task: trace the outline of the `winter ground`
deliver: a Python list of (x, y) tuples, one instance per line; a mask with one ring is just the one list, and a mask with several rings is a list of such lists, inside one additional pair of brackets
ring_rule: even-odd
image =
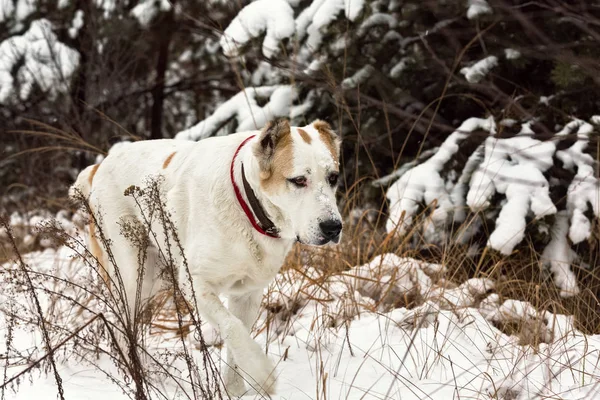
[[(570, 317), (536, 312), (529, 304), (510, 300), (501, 303), (493, 291), (493, 281), (473, 280), (452, 289), (443, 279), (444, 267), (388, 254), (340, 275), (322, 279), (319, 272), (309, 267), (283, 272), (266, 293), (264, 310), (256, 325), (257, 339), (264, 347), (268, 344), (268, 354), (277, 363), (278, 387), (276, 399), (299, 399), (393, 398), (402, 399), (495, 398), (516, 399), (591, 399), (600, 396), (600, 335), (584, 335), (573, 327)], [(71, 340), (56, 355), (66, 399), (132, 399), (132, 385), (124, 380), (109, 357), (81, 349)], [(45, 354), (41, 333), (36, 324), (28, 321), (33, 305), (27, 292), (10, 281), (10, 272), (18, 266), (8, 263), (3, 266), (1, 354), (6, 354), (10, 325), (12, 333), (5, 381)], [(58, 294), (80, 299), (77, 288), (32, 273), (46, 321), (55, 324), (50, 334), (53, 345), (90, 319), (93, 313), (79, 309)], [(90, 289), (90, 274), (69, 248), (62, 247), (28, 254), (25, 259), (31, 270), (68, 279)], [(57, 399), (57, 387), (51, 368), (35, 369), (3, 393), (7, 399)], [(147, 336), (148, 350), (171, 368), (181, 367), (181, 362), (168, 356), (181, 348), (181, 343), (169, 329), (151, 329)], [(172, 379), (161, 379), (157, 374), (155, 381), (166, 398), (188, 398)], [(519, 324), (530, 327), (528, 335), (510, 336), (495, 328), (503, 324)], [(394, 308), (392, 301), (400, 296), (414, 298), (412, 309)], [(220, 343), (218, 336), (209, 326), (203, 326), (203, 333), (208, 345)], [(213, 359), (222, 368), (220, 346), (210, 346)], [(22, 322), (16, 325), (7, 319), (9, 309)], [(92, 310), (96, 304), (91, 300), (85, 303)], [(258, 398), (255, 393), (245, 398)]]

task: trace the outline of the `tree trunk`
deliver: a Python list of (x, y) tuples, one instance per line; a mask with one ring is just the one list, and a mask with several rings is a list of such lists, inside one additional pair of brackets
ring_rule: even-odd
[(165, 78), (169, 60), (169, 49), (174, 29), (175, 20), (172, 8), (162, 20), (157, 22), (157, 30), (159, 45), (156, 67), (156, 76), (154, 86), (151, 93), (153, 100), (151, 114), (151, 139), (159, 139), (163, 138), (162, 133), (163, 108), (164, 104), (164, 98)]
[[(75, 48), (80, 55), (79, 66), (77, 74), (71, 94), (71, 98), (73, 103), (73, 114), (71, 117), (75, 131), (85, 140), (90, 140), (87, 134), (87, 130), (84, 124), (85, 118), (87, 98), (88, 72), (89, 56), (88, 52), (91, 51), (90, 24), (91, 15), (89, 14), (91, 9), (89, 0), (79, 0), (76, 8), (84, 11), (83, 24), (80, 28), (77, 36), (75, 40)], [(81, 152), (77, 161), (77, 168), (82, 169), (88, 164), (87, 155), (85, 152)]]

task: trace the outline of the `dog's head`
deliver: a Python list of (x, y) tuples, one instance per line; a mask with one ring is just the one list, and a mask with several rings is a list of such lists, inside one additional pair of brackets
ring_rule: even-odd
[(259, 164), (261, 193), (277, 208), (282, 217), (285, 226), (278, 226), (281, 230), (281, 236), (296, 240), (304, 244), (321, 245), (331, 242), (338, 243), (341, 237), (342, 223), (335, 197), (339, 174), (339, 156), (341, 140), (326, 122), (318, 120), (304, 127), (290, 127), (289, 122), (285, 120), (269, 122), (262, 131), (253, 150)]

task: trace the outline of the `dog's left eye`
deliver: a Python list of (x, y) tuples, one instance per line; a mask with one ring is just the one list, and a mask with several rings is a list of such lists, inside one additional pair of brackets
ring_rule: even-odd
[(333, 173), (328, 177), (328, 181), (331, 186), (335, 186), (336, 185), (338, 181), (338, 177), (339, 177), (337, 173)]
[(307, 185), (307, 181), (306, 177), (302, 176), (298, 177), (288, 179), (288, 181), (294, 184), (295, 186), (300, 187), (306, 187)]

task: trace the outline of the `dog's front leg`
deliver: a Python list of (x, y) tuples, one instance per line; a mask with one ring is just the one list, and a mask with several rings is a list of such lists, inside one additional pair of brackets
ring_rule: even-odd
[[(211, 324), (218, 327), (228, 349), (228, 353), (232, 354), (239, 371), (243, 373), (250, 385), (260, 392), (273, 393), (275, 389), (275, 378), (273, 365), (256, 342), (251, 338), (249, 329), (243, 321), (231, 313), (223, 304), (211, 286), (194, 276), (193, 281), (199, 314)], [(252, 309), (257, 310), (261, 300), (256, 294), (253, 298)], [(253, 310), (253, 316), (247, 316), (250, 325), (254, 320), (256, 315)], [(258, 298), (258, 306), (256, 303)]]
[[(243, 296), (230, 296), (228, 299), (228, 308), (233, 315), (241, 320), (250, 333), (257, 317), (263, 295), (262, 290), (258, 290)], [(225, 384), (229, 393), (233, 395), (242, 395), (245, 391), (244, 378), (238, 366), (233, 353), (230, 349), (227, 349), (227, 363), (228, 367), (225, 374)], [(270, 364), (262, 368), (272, 369), (272, 366)], [(254, 382), (250, 381), (249, 383), (254, 386)]]

